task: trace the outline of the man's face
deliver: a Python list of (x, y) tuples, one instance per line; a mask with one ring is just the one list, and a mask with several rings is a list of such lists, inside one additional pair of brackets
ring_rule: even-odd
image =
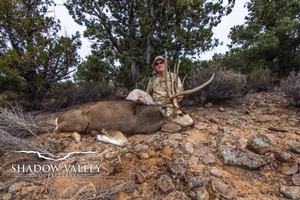
[(158, 59), (155, 63), (155, 68), (158, 73), (160, 72), (164, 72), (165, 68), (165, 65), (163, 60)]

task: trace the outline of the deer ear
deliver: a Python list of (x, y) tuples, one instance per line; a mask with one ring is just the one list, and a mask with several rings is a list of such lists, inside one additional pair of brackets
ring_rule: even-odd
[(160, 113), (165, 117), (169, 117), (172, 113), (172, 109), (170, 107), (166, 106), (162, 106), (161, 108), (160, 106)]

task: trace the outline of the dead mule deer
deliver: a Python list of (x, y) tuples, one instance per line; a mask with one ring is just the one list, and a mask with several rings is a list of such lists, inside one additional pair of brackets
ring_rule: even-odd
[[(164, 123), (171, 122), (187, 127), (191, 126), (195, 123), (190, 116), (182, 111), (175, 98), (179, 95), (184, 95), (193, 93), (201, 89), (212, 81), (214, 75), (205, 83), (193, 89), (179, 92), (175, 91), (178, 78), (178, 71), (179, 63), (175, 68), (175, 77), (171, 78), (168, 71), (166, 71), (166, 85), (169, 97), (173, 101), (173, 106), (151, 105), (140, 104), (133, 101), (100, 101), (89, 106), (85, 106), (70, 110), (65, 113), (56, 120), (57, 126), (54, 132), (57, 133), (67, 132), (88, 133), (97, 134), (96, 139), (98, 140), (116, 145), (123, 146), (127, 143), (127, 139), (123, 134), (127, 135), (139, 133), (150, 133), (159, 130)], [(167, 87), (167, 81), (171, 79), (171, 88)], [(167, 60), (165, 55), (166, 69), (167, 67)]]

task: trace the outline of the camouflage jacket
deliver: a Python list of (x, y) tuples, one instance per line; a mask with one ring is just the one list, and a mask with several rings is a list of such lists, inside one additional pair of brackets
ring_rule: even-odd
[[(163, 105), (172, 104), (172, 103), (169, 98), (166, 90), (165, 81), (165, 76), (163, 76), (155, 75), (155, 76), (151, 78), (146, 89), (146, 92), (152, 96), (155, 102), (161, 105)], [(177, 87), (176, 92), (182, 91), (182, 84), (180, 79), (178, 77), (178, 83)], [(169, 79), (168, 83), (170, 90), (171, 88), (171, 82)], [(174, 73), (171, 73), (171, 77), (173, 78), (175, 76)]]

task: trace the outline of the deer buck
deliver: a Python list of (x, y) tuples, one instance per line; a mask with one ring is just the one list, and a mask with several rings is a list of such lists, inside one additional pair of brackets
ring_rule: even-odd
[[(96, 135), (97, 140), (121, 146), (126, 145), (127, 139), (124, 135), (130, 135), (140, 133), (150, 133), (159, 130), (164, 123), (168, 122), (172, 122), (184, 127), (189, 127), (194, 125), (193, 119), (187, 114), (182, 111), (176, 100), (176, 96), (190, 94), (200, 90), (211, 82), (214, 77), (214, 73), (212, 76), (207, 82), (193, 89), (177, 92), (175, 89), (177, 85), (179, 67), (180, 63), (174, 67), (174, 72), (175, 76), (172, 77), (167, 69), (167, 57), (165, 52), (165, 69), (166, 75), (165, 82), (168, 95), (174, 105), (147, 105), (128, 100), (120, 101), (102, 101), (86, 106), (79, 107), (75, 109), (72, 109), (64, 113), (63, 115), (56, 119), (56, 128), (54, 133), (75, 132)], [(168, 85), (168, 80), (171, 81), (171, 89)]]

